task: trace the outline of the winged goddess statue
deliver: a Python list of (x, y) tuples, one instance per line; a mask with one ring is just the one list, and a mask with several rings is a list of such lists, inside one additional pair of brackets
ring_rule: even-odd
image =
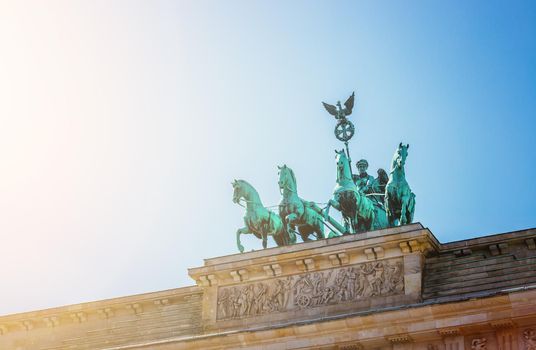
[(355, 92), (353, 92), (351, 96), (348, 98), (344, 104), (344, 108), (343, 109), (339, 100), (336, 105), (337, 106), (322, 102), (323, 105), (327, 112), (334, 116), (337, 121), (337, 124), (334, 132), (337, 139), (341, 141), (346, 142), (350, 140), (354, 134), (355, 130), (354, 126), (347, 118), (352, 112), (354, 106)]

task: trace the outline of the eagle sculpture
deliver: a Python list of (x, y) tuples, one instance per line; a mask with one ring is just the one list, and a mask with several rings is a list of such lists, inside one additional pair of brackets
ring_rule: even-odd
[(345, 120), (347, 116), (351, 114), (354, 106), (354, 101), (355, 93), (353, 92), (351, 96), (348, 98), (344, 104), (345, 108), (343, 109), (339, 100), (336, 105), (336, 106), (322, 102), (323, 105), (326, 110), (338, 120)]

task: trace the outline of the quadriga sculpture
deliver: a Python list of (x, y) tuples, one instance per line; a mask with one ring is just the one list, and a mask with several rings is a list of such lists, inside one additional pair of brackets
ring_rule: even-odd
[(292, 232), (287, 232), (286, 227), (281, 219), (279, 215), (269, 210), (264, 207), (256, 190), (247, 182), (243, 180), (235, 180), (232, 184), (234, 189), (233, 198), (233, 202), (239, 204), (243, 198), (246, 203), (246, 212), (244, 218), (245, 227), (238, 229), (236, 233), (237, 245), (240, 252), (244, 252), (244, 248), (240, 240), (240, 235), (245, 234), (254, 234), (257, 238), (262, 239), (263, 248), (267, 248), (267, 237), (271, 235), (278, 246), (288, 245), (296, 242), (296, 235)]
[(410, 224), (413, 220), (415, 205), (415, 195), (411, 190), (406, 180), (404, 168), (408, 152), (409, 144), (404, 145), (400, 143), (393, 157), (390, 170), (389, 180), (386, 186), (385, 195), (385, 204), (389, 225), (390, 226)]
[(324, 238), (324, 221), (321, 214), (322, 210), (315, 203), (305, 201), (298, 196), (296, 179), (293, 170), (285, 165), (278, 166), (279, 172), (279, 180), (278, 182), (282, 197), (279, 207), (279, 213), (284, 222), (287, 226), (287, 231), (290, 232), (296, 227), (303, 241), (309, 241), (309, 235), (314, 233), (317, 239)]
[(329, 213), (330, 206), (332, 206), (341, 212), (345, 223), (346, 233), (355, 233), (374, 229), (376, 216), (376, 209), (372, 200), (368, 198), (358, 190), (353, 180), (348, 159), (344, 150), (338, 151), (336, 149), (337, 177), (336, 185), (333, 192), (333, 199), (329, 200), (326, 210), (326, 217)]

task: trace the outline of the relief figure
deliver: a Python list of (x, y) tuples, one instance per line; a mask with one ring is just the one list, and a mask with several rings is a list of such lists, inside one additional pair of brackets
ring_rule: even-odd
[(217, 302), (217, 316), (218, 320), (257, 316), (278, 312), (283, 312), (298, 308), (299, 309), (322, 306), (354, 301), (369, 297), (384, 296), (404, 293), (403, 265), (402, 261), (375, 261), (347, 267), (306, 273), (238, 286), (220, 287)]
[(523, 335), (523, 339), (525, 346), (525, 350), (536, 350), (536, 331), (533, 331), (535, 330), (529, 328), (529, 329), (524, 330)]

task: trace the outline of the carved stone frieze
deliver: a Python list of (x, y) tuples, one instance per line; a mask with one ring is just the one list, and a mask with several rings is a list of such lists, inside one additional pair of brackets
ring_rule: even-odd
[(472, 340), (471, 345), (471, 349), (474, 350), (487, 350), (487, 339), (485, 338), (476, 338)]
[(526, 329), (523, 331), (523, 335), (524, 349), (527, 350), (536, 350), (536, 331), (532, 329), (528, 328), (530, 329)]
[(218, 291), (217, 306), (217, 320), (224, 320), (257, 316), (273, 313), (328, 305), (361, 300), (372, 297), (380, 297), (404, 293), (403, 263), (401, 258), (392, 260), (376, 261), (345, 267), (341, 267), (322, 271), (310, 272), (259, 282), (233, 286), (220, 287)]
[(364, 349), (362, 345), (358, 343), (353, 343), (349, 344), (342, 344), (337, 346), (337, 350), (362, 350)]
[(387, 340), (393, 344), (400, 344), (407, 343), (412, 341), (412, 339), (409, 334), (399, 334), (395, 335), (387, 337)]
[(442, 337), (456, 336), (461, 334), (460, 329), (457, 327), (449, 327), (451, 328), (447, 328), (439, 329), (438, 332)]

